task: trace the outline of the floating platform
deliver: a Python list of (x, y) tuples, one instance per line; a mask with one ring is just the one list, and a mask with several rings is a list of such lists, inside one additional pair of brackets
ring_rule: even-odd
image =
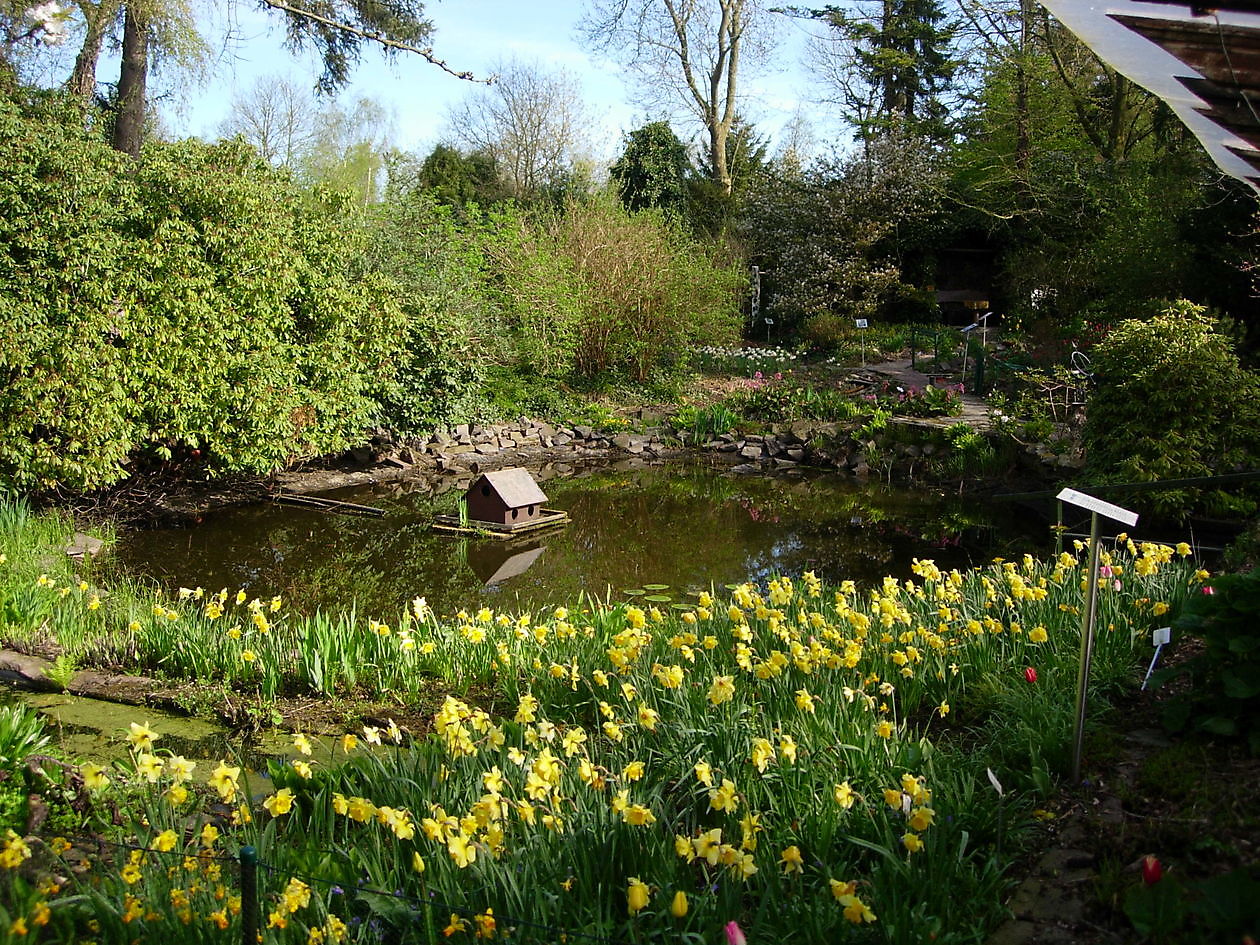
[(506, 539), (528, 534), (567, 523), (570, 519), (568, 511), (542, 508), (536, 519), (525, 522), (513, 524), (502, 524), (478, 521), (470, 519), (463, 525), (458, 515), (436, 515), (432, 526), (433, 530), (444, 533)]

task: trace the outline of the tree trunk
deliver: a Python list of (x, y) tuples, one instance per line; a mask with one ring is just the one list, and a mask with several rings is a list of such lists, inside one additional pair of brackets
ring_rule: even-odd
[(92, 102), (96, 89), (96, 70), (104, 38), (117, 12), (118, 4), (112, 0), (104, 0), (89, 14), (87, 4), (83, 6), (86, 22), (86, 32), (82, 46), (77, 56), (71, 77), (67, 83), (67, 88), (85, 107)]
[(721, 122), (713, 121), (709, 126), (711, 167), (714, 179), (718, 182), (724, 195), (730, 196), (733, 188), (733, 181), (729, 168), (727, 154), (727, 144), (728, 136)]
[(146, 107), (146, 87), (148, 56), (148, 24), (130, 4), (125, 11), (121, 68), (118, 89), (118, 110), (114, 129), (113, 148), (135, 158), (139, 156), (142, 142)]
[(1031, 139), (1031, 118), (1028, 95), (1029, 91), (1028, 63), (1030, 31), (1030, 0), (1020, 0), (1020, 37), (1016, 65), (1016, 81), (1015, 100), (1016, 126), (1015, 163), (1019, 194), (1024, 202), (1023, 210), (1030, 209), (1032, 204), (1031, 183), (1032, 148)]

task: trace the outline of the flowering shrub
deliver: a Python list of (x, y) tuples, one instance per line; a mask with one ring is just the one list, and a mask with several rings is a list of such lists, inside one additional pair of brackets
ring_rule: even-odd
[(881, 398), (898, 415), (917, 417), (958, 416), (962, 411), (961, 395), (964, 389), (962, 385), (942, 387), (932, 385), (921, 388), (912, 388), (905, 390), (886, 387)]

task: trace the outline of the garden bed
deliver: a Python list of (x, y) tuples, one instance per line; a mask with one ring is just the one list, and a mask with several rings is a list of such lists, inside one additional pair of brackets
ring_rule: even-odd
[[(137, 666), (209, 682), (265, 705), (300, 692), (346, 698), (362, 688), (393, 694), (400, 707), (434, 699), (438, 680), (447, 687), (426, 740), (386, 721), (340, 738), (294, 737), (294, 754), (260, 783), (230, 757), (188, 772), (137, 714), (125, 762), (41, 781), (45, 798), (96, 791), (119, 810), (122, 828), (95, 819), (109, 805), (53, 813), (54, 828), (83, 837), (101, 830), (117, 852), (92, 863), (91, 909), (12, 877), (7, 901), (29, 919), (47, 918), (52, 941), (81, 936), (90, 915), (102, 941), (131, 941), (141, 920), (146, 936), (179, 937), (188, 925), (240, 927), (232, 886), (215, 900), (216, 883), (165, 870), (190, 856), (198, 873), (252, 845), (263, 862), (260, 904), (269, 941), (309, 941), (312, 932), (364, 941), (368, 925), (430, 941), (488, 931), (515, 941), (555, 941), (560, 934), (608, 941), (714, 939), (727, 922), (738, 921), (752, 940), (977, 941), (1002, 918), (1010, 866), (1052, 793), (1068, 752), (1080, 561), (1025, 559), (955, 575), (921, 562), (913, 583), (824, 587), (809, 575), (705, 595), (685, 612), (580, 600), (539, 614), (476, 612), (438, 619), (416, 601), (392, 621), (289, 616), (283, 603), (192, 591), (173, 601), (134, 589), (98, 587), (66, 568), (36, 573), (32, 535), (14, 541), (11, 516), (3, 587), (18, 607), (10, 636), (55, 637), (83, 656), (109, 651)], [(1097, 701), (1133, 685), (1134, 641), (1201, 580), (1169, 547), (1120, 545), (1110, 563), (1126, 574), (1122, 589), (1105, 584), (1094, 679)], [(52, 869), (84, 848), (43, 831), (25, 845)]]

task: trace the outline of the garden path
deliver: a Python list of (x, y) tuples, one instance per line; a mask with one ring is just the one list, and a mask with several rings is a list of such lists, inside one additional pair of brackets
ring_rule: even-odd
[[(915, 426), (938, 428), (948, 427), (959, 422), (964, 422), (977, 432), (987, 432), (991, 427), (990, 409), (986, 399), (975, 394), (965, 392), (960, 395), (962, 403), (962, 413), (956, 416), (936, 418), (894, 418), (894, 422)], [(907, 389), (931, 386), (932, 378), (913, 368), (909, 358), (868, 365), (867, 370), (885, 376)]]

